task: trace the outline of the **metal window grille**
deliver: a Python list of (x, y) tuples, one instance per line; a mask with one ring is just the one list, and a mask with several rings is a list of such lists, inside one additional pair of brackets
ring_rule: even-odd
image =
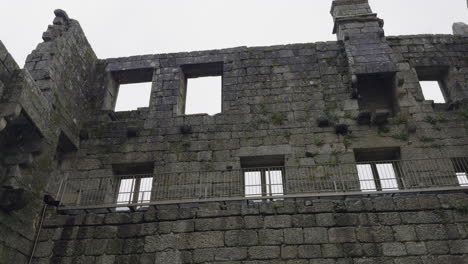
[(266, 167), (264, 168), (251, 168), (242, 170), (244, 178), (244, 191), (245, 197), (251, 197), (274, 196), (279, 196), (284, 195), (284, 167)]
[(368, 162), (360, 163), (356, 165), (359, 179), (360, 183), (360, 187), (362, 191), (383, 191), (399, 190), (399, 177), (398, 162), (392, 161), (386, 162)]

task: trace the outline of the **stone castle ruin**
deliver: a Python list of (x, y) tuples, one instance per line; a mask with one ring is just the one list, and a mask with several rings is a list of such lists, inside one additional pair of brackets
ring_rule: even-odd
[[(372, 12), (367, 0), (334, 0), (331, 9), (337, 41), (262, 47), (242, 47), (219, 50), (97, 59), (78, 22), (61, 10), (55, 10), (55, 18), (43, 36), (43, 41), (28, 57), (24, 69), (20, 68), (0, 41), (0, 263), (35, 264), (121, 263), (302, 264), (459, 264), (468, 262), (468, 32), (465, 24), (454, 24), (454, 35), (385, 36), (382, 19)], [(221, 76), (221, 114), (185, 114), (189, 79), (208, 76)], [(151, 82), (150, 106), (133, 111), (114, 111), (120, 85)], [(425, 90), (428, 81), (442, 93), (443, 101), (435, 101)]]

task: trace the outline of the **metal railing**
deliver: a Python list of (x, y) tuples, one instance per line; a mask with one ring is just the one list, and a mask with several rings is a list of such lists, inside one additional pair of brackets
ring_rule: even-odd
[(194, 201), (245, 199), (276, 199), (287, 197), (327, 194), (344, 194), (390, 192), (396, 192), (416, 190), (429, 190), (445, 188), (463, 188), (468, 187), (468, 158), (445, 158), (439, 159), (402, 160), (338, 164), (331, 164), (295, 167), (271, 167), (218, 171), (179, 172), (132, 175), (119, 175), (114, 177), (94, 178), (74, 178), (66, 180), (60, 199), (62, 208), (92, 208), (141, 207), (145, 205), (161, 203), (174, 203)]

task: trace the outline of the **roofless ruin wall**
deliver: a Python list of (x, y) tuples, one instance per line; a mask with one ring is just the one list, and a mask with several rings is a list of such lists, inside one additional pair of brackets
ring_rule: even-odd
[[(0, 46), (0, 263), (27, 263), (34, 251), (33, 263), (326, 263), (467, 263), (468, 231), (466, 184), (468, 148), (468, 40), (464, 24), (454, 26), (454, 35), (385, 36), (382, 21), (364, 0), (335, 0), (331, 9), (338, 41), (261, 47), (242, 47), (219, 50), (97, 59), (78, 23), (60, 10), (43, 36), (44, 41), (28, 57), (25, 69), (20, 69), (4, 46)], [(204, 114), (186, 115), (184, 111), (188, 77), (222, 76), (222, 112), (213, 116)], [(150, 82), (152, 87), (149, 106), (128, 112), (114, 112), (120, 84)], [(123, 182), (138, 174), (146, 177), (132, 178), (139, 185), (151, 178), (149, 195), (143, 207), (141, 201), (145, 191), (137, 190), (126, 203), (129, 211), (116, 213)], [(435, 103), (424, 96), (420, 81), (438, 81), (446, 103)], [(261, 179), (255, 198), (250, 197), (245, 174), (254, 171)], [(280, 172), (282, 200), (272, 196), (272, 182), (266, 183), (267, 175)], [(367, 166), (373, 178), (363, 178), (360, 165)], [(392, 168), (392, 177), (388, 178), (378, 168)]]

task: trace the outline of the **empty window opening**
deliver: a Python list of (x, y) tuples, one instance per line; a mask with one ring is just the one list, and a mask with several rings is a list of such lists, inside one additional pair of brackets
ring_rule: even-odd
[(386, 191), (399, 190), (399, 164), (398, 162), (400, 155), (398, 148), (384, 148), (382, 149), (357, 149), (354, 151), (357, 164), (356, 166), (361, 190), (365, 192)]
[(382, 74), (360, 75), (358, 77), (357, 87), (359, 108), (362, 110), (367, 110), (373, 112), (377, 110), (387, 110), (391, 113), (393, 113), (395, 109), (396, 98), (395, 93), (395, 76), (392, 72), (387, 74)]
[(243, 171), (244, 181), (244, 191), (245, 197), (283, 196), (284, 194), (284, 156), (280, 155), (273, 156), (243, 157), (241, 159), (241, 166)]
[(468, 187), (468, 158), (452, 158), (452, 162), (454, 166), (455, 171), (455, 175), (457, 178), (458, 184), (462, 187)]
[(118, 94), (115, 107), (115, 111), (127, 111), (136, 110), (141, 107), (149, 107), (149, 102), (151, 91), (152, 83), (150, 82), (148, 83), (140, 83), (119, 85)]
[(433, 100), (435, 104), (436, 103), (446, 103), (442, 90), (438, 81), (420, 81), (420, 84), (425, 101), (426, 100)]
[[(116, 204), (120, 205), (137, 204), (144, 204), (151, 201), (153, 186), (153, 163), (143, 163), (139, 164), (120, 164), (112, 166), (117, 179), (116, 198)], [(116, 211), (126, 211), (130, 210), (129, 206), (116, 207)], [(135, 209), (147, 208), (147, 206), (136, 206)]]
[(209, 77), (191, 78), (187, 79), (187, 84), (186, 105), (185, 114), (194, 114), (205, 113), (211, 115), (213, 115), (221, 112), (221, 93), (222, 79), (220, 75), (215, 77)]
[(417, 67), (416, 70), (420, 84), (424, 100), (432, 100), (436, 103), (447, 103), (446, 85), (446, 81), (448, 73), (448, 67)]
[(213, 115), (222, 112), (222, 86), (223, 62), (216, 62), (212, 63), (182, 65), (181, 83), (179, 91), (178, 114), (206, 114)]
[(148, 107), (150, 99), (152, 83), (152, 79), (154, 70), (153, 68), (138, 68), (140, 69), (125, 70), (109, 72), (106, 85), (106, 92), (103, 109), (105, 110), (124, 111), (136, 110), (141, 107)]

